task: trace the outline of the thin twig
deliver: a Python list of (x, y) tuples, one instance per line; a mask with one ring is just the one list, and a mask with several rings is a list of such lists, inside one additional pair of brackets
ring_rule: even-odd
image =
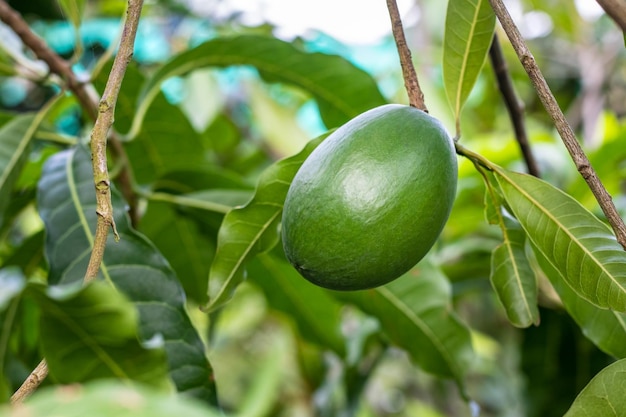
[(24, 401), (29, 395), (33, 393), (48, 375), (48, 369), (46, 361), (42, 360), (38, 365), (31, 373), (24, 382), (15, 393), (11, 396), (10, 401), (11, 404), (18, 404)]
[(142, 8), (143, 0), (129, 0), (126, 19), (121, 37), (119, 49), (115, 59), (98, 108), (99, 113), (93, 128), (91, 136), (91, 148), (93, 173), (96, 190), (97, 215), (97, 224), (93, 248), (84, 281), (89, 282), (97, 277), (104, 254), (109, 228), (112, 228), (116, 238), (119, 238), (115, 225), (111, 200), (110, 183), (108, 171), (106, 150), (108, 133), (113, 123), (115, 107), (126, 69), (133, 56), (134, 44)]
[(392, 31), (399, 55), (404, 81), (408, 95), (410, 105), (425, 112), (429, 112), (424, 101), (424, 95), (419, 84), (417, 75), (411, 59), (411, 53), (409, 49), (405, 38), (401, 19), (397, 5), (396, 0), (387, 0), (387, 6), (389, 11), (392, 27)]
[(490, 60), (495, 74), (499, 89), (505, 102), (514, 130), (516, 139), (527, 167), (528, 173), (539, 178), (539, 169), (528, 140), (524, 119), (524, 109), (522, 104), (518, 98), (513, 85), (497, 34), (495, 34), (489, 52)]
[(596, 0), (597, 2), (604, 10), (616, 23), (621, 29), (626, 34), (626, 3), (623, 2), (623, 0)]
[(626, 250), (626, 226), (619, 215), (610, 195), (601, 182), (586, 155), (579, 144), (571, 127), (567, 121), (538, 66), (511, 17), (502, 0), (490, 0), (493, 9), (508, 37), (537, 92), (539, 97), (552, 120), (577, 169), (586, 182), (605, 215), (614, 232), (618, 242)]
[[(34, 33), (20, 14), (9, 6), (5, 0), (0, 0), (0, 19), (18, 35), (24, 44), (31, 49), (36, 56), (47, 64), (51, 73), (57, 75), (63, 79), (67, 87), (74, 95), (88, 116), (94, 121), (98, 116), (98, 105), (99, 101), (97, 93), (93, 85), (79, 81), (72, 69), (71, 64), (48, 47), (44, 40)], [(127, 158), (121, 142), (115, 132), (111, 132), (109, 140), (113, 153), (122, 164), (123, 168), (118, 178), (121, 191), (129, 206), (129, 214), (134, 225), (137, 218), (137, 196), (132, 187), (133, 182), (131, 174), (128, 168)]]

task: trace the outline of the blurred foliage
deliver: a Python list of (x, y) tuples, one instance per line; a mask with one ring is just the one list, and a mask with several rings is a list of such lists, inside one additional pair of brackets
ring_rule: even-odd
[[(468, 402), (454, 382), (430, 376), (418, 362), (420, 347), (406, 348), (412, 342), (401, 320), (380, 320), (364, 313), (379, 308), (359, 295), (338, 297), (296, 280), (279, 247), (257, 258), (241, 270), (243, 282), (227, 305), (208, 316), (198, 309), (206, 302), (208, 274), (218, 246), (218, 233), (226, 212), (249, 202), (261, 173), (282, 157), (295, 155), (306, 143), (349, 116), (340, 114), (332, 123), (328, 106), (309, 89), (253, 68), (254, 44), (247, 44), (248, 54), (239, 61), (199, 65), (160, 84), (135, 137), (124, 145), (130, 159), (134, 191), (140, 196), (139, 221), (128, 233), (149, 246), (145, 258), (158, 259), (184, 289), (184, 308), (197, 333), (191, 339), (205, 342), (224, 412), (245, 416), (468, 416), (479, 408), (481, 416), (562, 416), (591, 379), (615, 359), (592, 343), (568, 314), (545, 277), (539, 277), (540, 324), (524, 330), (512, 327), (489, 282), (491, 251), (503, 240), (499, 229), (485, 220), (483, 179), (468, 159), (460, 159), (459, 187), (452, 215), (428, 260), (437, 266), (438, 307), (470, 334), (475, 357), (466, 382)], [(622, 34), (607, 16), (582, 10), (585, 2), (519, 0), (507, 2), (564, 112), (622, 214), (626, 216), (626, 53)], [(69, 94), (52, 108), (32, 137), (19, 136), (28, 146), (12, 189), (1, 188), (0, 271), (15, 266), (30, 280), (45, 280), (54, 269), (54, 261), (71, 255), (43, 251), (47, 235), (36, 208), (36, 192), (45, 162), (64, 147), (87, 140), (91, 123)], [(268, 23), (247, 27), (241, 13), (219, 14), (175, 0), (146, 1), (132, 66), (128, 70), (117, 107), (115, 130), (122, 135), (130, 131), (146, 85), (162, 66), (205, 42), (237, 35), (268, 37), (276, 44), (280, 28)], [(77, 34), (57, 3), (49, 0), (9, 1), (57, 54), (72, 60), (75, 72), (86, 79), (92, 74), (95, 88), (101, 92), (111, 64), (105, 53), (116, 44), (125, 3), (121, 0), (88, 0)], [(525, 108), (525, 123), (543, 178), (568, 193), (602, 219), (601, 211), (567, 155), (504, 34), (497, 28), (516, 91)], [(461, 112), (462, 144), (502, 167), (523, 172), (525, 168), (493, 72), (487, 62)], [(377, 83), (374, 101), (407, 102), (395, 45), (391, 36), (369, 45), (348, 45), (319, 31), (284, 40), (286, 50), (339, 56), (349, 75), (363, 74)], [(442, 66), (445, 8), (437, 1), (416, 1), (413, 7), (419, 18), (405, 28), (430, 113), (440, 119), (452, 133), (455, 129), (454, 115), (446, 100)], [(0, 310), (0, 399), (6, 400), (39, 361), (41, 308), (32, 298), (18, 296)], [(41, 108), (58, 90), (17, 38), (3, 36), (0, 63), (15, 71), (0, 79), (1, 129)], [(92, 397), (100, 401), (121, 389), (115, 386), (88, 386), (72, 406), (79, 412)], [(38, 412), (58, 400), (58, 392), (46, 391), (31, 407)], [(403, 308), (417, 311), (427, 297), (422, 295)], [(134, 396), (151, 399), (155, 394), (141, 389)], [(177, 330), (164, 339), (177, 339), (182, 327), (172, 324)], [(181, 404), (173, 404), (171, 412), (187, 412)], [(119, 173), (119, 167), (113, 158), (110, 172)], [(341, 95), (341, 84), (327, 89)], [(0, 281), (0, 295), (10, 287)], [(145, 302), (139, 290), (136, 304)], [(201, 406), (190, 402), (189, 411)], [(166, 305), (159, 297), (151, 301)]]

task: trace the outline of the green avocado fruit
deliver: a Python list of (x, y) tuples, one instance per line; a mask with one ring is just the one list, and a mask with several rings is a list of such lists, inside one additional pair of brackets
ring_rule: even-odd
[(384, 285), (405, 273), (423, 258), (438, 238), (448, 218), (455, 198), (458, 169), (453, 141), (439, 121), (421, 110), (404, 105), (388, 104), (370, 110), (356, 117), (335, 131), (311, 153), (295, 175), (286, 197), (282, 218), (282, 240), (286, 256), (299, 273), (314, 284), (333, 290), (360, 290)]

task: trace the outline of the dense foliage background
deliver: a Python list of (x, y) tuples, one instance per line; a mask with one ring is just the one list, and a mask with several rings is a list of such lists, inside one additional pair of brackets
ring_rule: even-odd
[[(623, 253), (591, 266), (598, 252), (616, 250), (610, 232), (582, 206), (603, 220), (601, 210), (571, 161), (500, 27), (496, 29), (515, 89), (525, 109), (524, 121), (541, 178), (574, 198), (569, 200), (548, 185), (479, 168), (461, 156), (458, 195), (450, 220), (430, 256), (402, 278), (380, 289), (349, 293), (327, 292), (308, 283), (285, 261), (277, 231), (284, 194), (296, 169), (328, 131), (369, 109), (388, 102), (408, 103), (392, 35), (373, 43), (346, 44), (319, 30), (286, 37), (270, 21), (251, 27), (240, 13), (230, 14), (181, 2), (161, 0), (145, 3), (133, 61), (127, 71), (116, 108), (114, 129), (122, 149), (111, 152), (109, 163), (115, 187), (113, 201), (120, 242), (109, 239), (99, 283), (80, 286), (91, 251), (96, 216), (88, 142), (93, 120), (57, 74), (51, 75), (9, 26), (0, 26), (0, 299), (0, 399), (5, 403), (44, 356), (51, 372), (30, 402), (34, 415), (46, 415), (57, 408), (67, 415), (90, 413), (148, 415), (211, 415), (264, 416), (515, 416), (610, 415), (594, 399), (605, 397), (618, 415), (624, 415), (624, 358), (626, 354), (626, 283)], [(560, 105), (624, 219), (626, 211), (626, 89), (624, 37), (612, 19), (584, 2), (519, 0), (507, 3)], [(126, 5), (123, 1), (58, 1), (9, 2), (54, 52), (70, 62), (77, 77), (101, 94), (108, 76)], [(527, 172), (492, 67), (487, 59), (460, 114), (461, 144), (499, 166), (518, 172)], [(444, 54), (446, 36), (457, 23), (439, 1), (414, 1), (406, 33), (429, 110), (454, 134), (457, 122), (446, 92)], [(527, 267), (522, 297), (501, 295), (513, 281), (493, 281), (504, 233)], [(537, 247), (575, 246), (582, 241), (583, 255), (567, 248), (567, 270), (582, 279), (573, 285), (546, 259), (533, 259), (531, 243)], [(546, 199), (527, 211), (511, 202), (517, 185)], [(547, 210), (529, 221), (538, 227), (534, 235), (520, 216), (539, 207)], [(594, 230), (591, 244), (575, 235), (580, 225)], [(59, 393), (52, 388), (77, 381), (86, 385)], [(552, 216), (567, 223), (561, 230), (550, 229)], [(139, 382), (137, 388), (118, 384), (124, 379)], [(524, 313), (513, 307), (522, 300), (529, 306)], [(582, 391), (601, 370), (596, 384)], [(473, 2), (454, 2), (471, 9)], [(542, 233), (543, 244), (532, 239)]]

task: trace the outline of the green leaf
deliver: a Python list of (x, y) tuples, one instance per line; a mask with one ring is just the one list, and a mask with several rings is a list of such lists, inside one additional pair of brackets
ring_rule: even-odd
[(219, 231), (217, 249), (210, 271), (208, 289), (209, 302), (205, 309), (211, 311), (217, 309), (230, 299), (235, 289), (244, 280), (243, 269), (245, 262), (258, 253), (270, 249), (274, 246), (278, 239), (278, 227), (285, 197), (292, 180), (300, 166), (313, 150), (330, 133), (326, 133), (310, 142), (300, 153), (277, 162), (265, 170), (260, 176), (254, 197), (248, 204), (241, 208), (234, 209), (226, 215)]
[(186, 169), (169, 172), (169, 173), (158, 179), (154, 186), (155, 191), (165, 192), (175, 194), (186, 194), (203, 191), (211, 189), (244, 189), (252, 192), (254, 189), (254, 184), (249, 184), (236, 174), (223, 169), (217, 168), (207, 164), (203, 168), (194, 170)]
[(332, 350), (340, 356), (345, 356), (345, 345), (340, 333), (341, 319), (341, 305), (325, 290), (310, 283), (298, 274), (296, 270), (287, 262), (269, 254), (260, 254), (251, 262), (248, 270), (249, 280), (264, 292), (270, 308), (282, 312), (292, 319), (301, 335), (310, 342)]
[[(171, 375), (179, 391), (187, 393), (211, 403), (216, 402), (212, 371), (205, 355), (204, 345), (185, 311), (185, 295), (179, 282), (166, 260), (146, 238), (132, 229), (125, 211), (125, 205), (118, 193), (113, 190), (112, 196), (116, 225), (121, 238), (119, 242), (109, 237), (100, 273), (101, 277), (111, 283), (131, 300), (139, 311), (140, 329), (140, 339), (145, 342), (159, 335), (163, 337)], [(50, 265), (49, 284), (54, 285), (82, 280), (92, 248), (96, 219), (96, 208), (90, 156), (86, 148), (78, 147), (54, 155), (45, 164), (38, 191), (39, 211), (47, 230), (45, 252)]]
[(159, 87), (163, 81), (171, 77), (185, 74), (195, 69), (209, 66), (224, 67), (239, 65), (249, 65), (255, 67), (268, 82), (278, 82), (295, 85), (312, 94), (318, 103), (322, 118), (328, 128), (337, 127), (363, 112), (386, 102), (378, 89), (375, 81), (370, 75), (339, 56), (305, 52), (288, 43), (275, 38), (255, 35), (240, 35), (242, 36), (217, 38), (204, 43), (193, 49), (183, 52), (162, 66), (145, 84), (139, 99), (139, 104), (130, 134), (131, 138), (137, 132), (144, 116), (153, 99), (159, 92)]
[(222, 415), (219, 411), (205, 406), (192, 399), (177, 396), (165, 395), (159, 390), (154, 390), (146, 386), (107, 380), (105, 381), (96, 381), (81, 385), (61, 386), (46, 387), (34, 393), (30, 399), (18, 407), (5, 406), (0, 408), (0, 415), (4, 417), (16, 417), (26, 415), (32, 417), (48, 417), (52, 416), (75, 417), (91, 416), (96, 417), (112, 416), (119, 417), (170, 417), (174, 416), (195, 417), (218, 417)]
[(52, 377), (59, 382), (64, 384), (80, 382), (103, 378), (112, 378), (133, 380), (164, 389), (170, 386), (163, 343), (141, 344), (137, 338), (138, 322), (137, 312), (132, 304), (121, 294), (108, 284), (101, 282), (94, 282), (83, 286), (80, 281), (71, 284), (48, 287), (41, 285), (30, 285), (28, 293), (34, 296), (42, 312), (40, 326), (41, 348)]
[(584, 335), (603, 351), (618, 358), (626, 358), (626, 313), (618, 312), (608, 309), (601, 309), (577, 295), (565, 281), (562, 276), (542, 254), (534, 247), (534, 251), (538, 263), (558, 294), (567, 312), (571, 316), (581, 329)]
[(215, 244), (214, 239), (208, 237), (214, 234), (203, 233), (198, 224), (188, 217), (178, 212), (175, 207), (169, 204), (151, 201), (140, 223), (139, 230), (147, 236), (167, 259), (179, 278), (188, 297), (201, 304), (207, 302), (207, 280), (210, 262), (215, 251)]
[(0, 269), (0, 403), (4, 402), (9, 399), (12, 392), (9, 381), (7, 368), (8, 368), (11, 352), (10, 344), (11, 340), (11, 335), (16, 321), (17, 311), (23, 291), (26, 286), (26, 280), (22, 272), (18, 268), (12, 267)]
[(464, 387), (464, 378), (472, 363), (474, 356), (469, 329), (459, 320), (450, 308), (450, 285), (441, 271), (424, 260), (418, 267), (385, 286), (370, 290), (350, 292), (332, 292), (338, 299), (355, 305), (362, 310), (378, 319), (384, 332), (393, 344), (407, 351), (415, 363), (424, 370), (438, 376), (454, 378), (460, 387)]
[(188, 120), (179, 107), (169, 104), (163, 95), (159, 94), (147, 113), (140, 131), (132, 141), (125, 143), (125, 147), (135, 179), (140, 184), (150, 183), (168, 173), (185, 169), (192, 170), (196, 169), (201, 170), (207, 163), (200, 135), (195, 131)]
[(501, 226), (503, 233), (503, 242), (494, 249), (492, 255), (490, 280), (500, 301), (505, 309), (509, 321), (516, 327), (524, 328), (534, 324), (539, 325), (539, 313), (537, 305), (537, 283), (535, 274), (525, 254), (525, 233), (517, 221), (505, 216), (502, 212), (501, 217)]
[(626, 373), (626, 359), (622, 359), (608, 366), (598, 373), (579, 394), (564, 417), (623, 417), (626, 409)]
[(5, 210), (10, 200), (9, 196), (28, 158), (31, 140), (38, 126), (38, 119), (33, 115), (21, 115), (15, 117), (5, 124), (0, 129), (0, 223), (2, 223), (2, 218)]
[(608, 227), (571, 197), (548, 183), (529, 175), (510, 172), (497, 167), (495, 174), (505, 199), (535, 247), (556, 270), (575, 293), (589, 302), (603, 308), (610, 308), (617, 311), (626, 312), (626, 271), (623, 266), (626, 262), (626, 254), (610, 231)]
[(485, 203), (485, 216), (489, 224), (498, 224), (502, 232), (503, 242), (493, 249), (491, 256), (490, 275), (490, 281), (504, 309), (511, 324), (517, 327), (524, 328), (533, 324), (538, 325), (540, 320), (537, 304), (538, 289), (536, 276), (525, 251), (526, 241), (525, 233), (518, 222), (510, 216), (506, 210), (502, 194), (492, 173), (480, 169), (486, 184)]
[(443, 71), (444, 83), (448, 99), (457, 122), (457, 135), (460, 135), (459, 124), (461, 110), (474, 85), (487, 56), (492, 40), (495, 27), (495, 15), (488, 0), (449, 0), (446, 16), (443, 53)]

